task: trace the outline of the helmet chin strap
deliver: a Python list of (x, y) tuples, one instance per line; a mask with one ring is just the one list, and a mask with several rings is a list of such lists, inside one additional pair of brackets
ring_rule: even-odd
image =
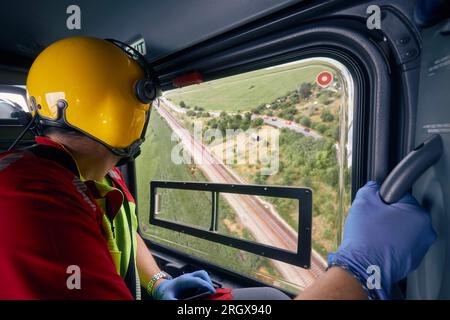
[(140, 155), (141, 151), (140, 147), (139, 147), (136, 152), (132, 155), (125, 157), (123, 157), (117, 162), (116, 167), (121, 167), (119, 166), (125, 165), (131, 162), (132, 162)]

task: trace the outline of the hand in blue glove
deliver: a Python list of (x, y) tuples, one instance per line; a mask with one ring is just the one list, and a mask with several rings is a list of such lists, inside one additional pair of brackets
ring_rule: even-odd
[(215, 290), (211, 280), (207, 272), (202, 270), (191, 273), (185, 274), (173, 279), (163, 281), (157, 286), (153, 292), (153, 297), (158, 300), (176, 300), (180, 297), (183, 296), (183, 292), (194, 289), (199, 289), (203, 291), (208, 291), (212, 294), (214, 294)]
[[(336, 253), (330, 253), (328, 260), (329, 266), (339, 266), (353, 274), (362, 284), (372, 298), (389, 299), (391, 295), (393, 285), (405, 277), (412, 271), (416, 269), (429, 248), (436, 239), (436, 235), (432, 227), (430, 215), (422, 208), (412, 196), (408, 194), (396, 203), (388, 205), (383, 202), (379, 195), (379, 185), (375, 182), (371, 181), (358, 191), (345, 223), (343, 241)], [(380, 271), (380, 282), (381, 288), (371, 281), (372, 285), (368, 285), (368, 278), (373, 275), (376, 270)], [(369, 280), (377, 279), (373, 277)]]

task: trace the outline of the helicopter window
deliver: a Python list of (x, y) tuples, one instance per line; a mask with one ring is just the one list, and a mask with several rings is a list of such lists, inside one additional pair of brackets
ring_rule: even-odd
[[(351, 203), (351, 183), (353, 111), (353, 81), (347, 69), (334, 59), (316, 57), (274, 66), (164, 92), (152, 113), (141, 155), (136, 161), (140, 230), (145, 238), (172, 247), (253, 278), (296, 293), (307, 286), (324, 271), (327, 252), (333, 251), (339, 245), (344, 217)], [(215, 183), (305, 187), (313, 191), (312, 216), (312, 250), (311, 269), (307, 270), (220, 244), (149, 224), (150, 200), (149, 182), (154, 180), (171, 181), (206, 181)], [(284, 249), (287, 244), (280, 240), (280, 233), (298, 229), (298, 204), (290, 199), (278, 197), (265, 197), (241, 196), (237, 201), (223, 193), (218, 200), (219, 211), (225, 212), (217, 218), (218, 230), (234, 236)], [(166, 191), (155, 197), (156, 217), (170, 216), (178, 222), (187, 223), (201, 229), (209, 228), (211, 197), (201, 191)], [(262, 210), (273, 212), (278, 222), (256, 220), (260, 205)], [(283, 226), (280, 231), (267, 231), (263, 223)]]
[(24, 97), (22, 95), (13, 93), (5, 92), (0, 92), (0, 119), (10, 119), (12, 118), (11, 114), (14, 112), (19, 111), (24, 111), (22, 110), (28, 111)]

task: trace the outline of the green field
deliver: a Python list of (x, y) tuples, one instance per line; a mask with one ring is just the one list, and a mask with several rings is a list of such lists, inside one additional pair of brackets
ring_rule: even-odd
[(196, 106), (201, 107), (208, 111), (248, 111), (259, 105), (268, 103), (277, 99), (277, 98), (285, 95), (290, 91), (296, 90), (301, 83), (315, 81), (315, 78), (318, 73), (325, 70), (331, 71), (331, 69), (321, 66), (300, 66), (295, 68), (290, 66), (286, 67), (263, 69), (238, 75), (170, 91), (165, 93), (165, 97), (177, 104), (183, 101), (192, 109)]
[[(149, 180), (206, 181), (201, 171), (193, 165), (177, 165), (172, 162), (171, 157), (172, 148), (177, 142), (171, 140), (171, 130), (164, 120), (155, 112), (152, 116), (142, 153), (136, 162), (137, 167), (138, 199), (138, 207), (140, 227), (144, 235), (162, 244), (171, 246), (186, 253), (192, 254), (209, 261), (231, 269), (254, 278), (270, 283), (279, 285), (294, 292), (298, 289), (285, 283), (268, 259), (251, 254), (229, 247), (158, 227), (149, 225)], [(162, 194), (161, 218), (167, 218), (203, 227), (208, 227), (210, 221), (211, 199), (206, 194), (200, 193), (194, 196), (188, 192), (171, 191)], [(219, 210), (221, 215), (219, 218), (222, 222), (226, 219), (229, 224), (239, 226), (234, 214), (226, 203), (221, 202)], [(252, 239), (251, 233), (241, 227), (238, 234), (233, 230), (226, 229), (223, 224), (219, 224), (219, 230), (223, 233), (248, 239)]]

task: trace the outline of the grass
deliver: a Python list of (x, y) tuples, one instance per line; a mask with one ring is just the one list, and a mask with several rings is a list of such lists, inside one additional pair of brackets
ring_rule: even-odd
[[(200, 181), (206, 181), (201, 171), (194, 166), (176, 165), (171, 160), (171, 152), (173, 147), (177, 142), (171, 140), (171, 131), (168, 125), (158, 114), (153, 113), (142, 152), (136, 163), (137, 167), (138, 199), (138, 207), (140, 227), (144, 235), (160, 243), (171, 246), (186, 253), (191, 254), (240, 273), (269, 283), (268, 276), (274, 281), (281, 280), (281, 276), (268, 259), (233, 248), (197, 238), (184, 234), (154, 226), (149, 224), (149, 181), (154, 180)], [(191, 193), (184, 191), (165, 191), (162, 196), (161, 217), (198, 226), (205, 228), (209, 228), (211, 203), (210, 196), (204, 193), (199, 193), (195, 196)], [(252, 235), (237, 221), (234, 213), (225, 201), (221, 201), (220, 205), (219, 230), (223, 233), (252, 240)], [(294, 292), (299, 289), (295, 287), (289, 287), (288, 289)]]
[(293, 68), (293, 66), (276, 68), (263, 69), (225, 78), (166, 92), (165, 96), (177, 104), (183, 101), (192, 109), (196, 106), (201, 107), (208, 111), (248, 111), (257, 106), (275, 100), (279, 97), (286, 95), (290, 91), (297, 90), (300, 84), (304, 82), (314, 82), (317, 74), (322, 71), (326, 70), (331, 71), (327, 68), (322, 66), (300, 66)]

